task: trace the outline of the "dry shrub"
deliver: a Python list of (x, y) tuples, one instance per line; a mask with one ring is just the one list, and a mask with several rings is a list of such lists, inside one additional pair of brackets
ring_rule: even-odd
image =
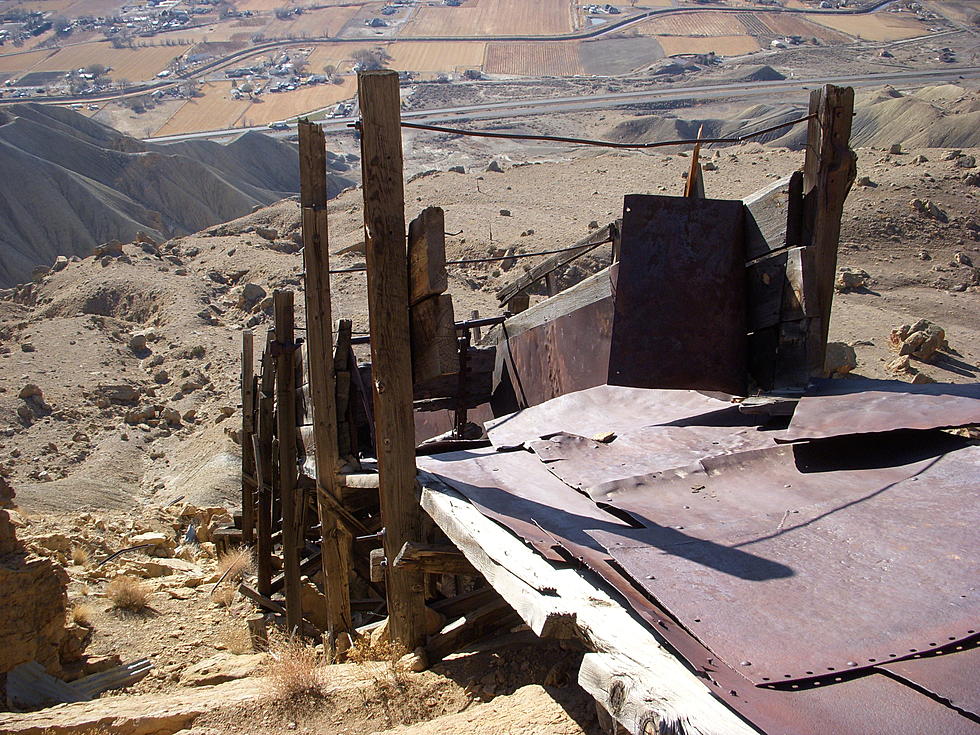
[(353, 663), (364, 663), (370, 661), (385, 661), (393, 664), (408, 652), (404, 645), (392, 643), (386, 638), (378, 640), (367, 634), (356, 639), (353, 644), (346, 652), (346, 660)]
[(236, 590), (231, 587), (223, 587), (212, 592), (212, 600), (217, 607), (230, 607), (234, 602), (236, 598)]
[(92, 618), (94, 614), (95, 610), (93, 606), (87, 603), (76, 603), (71, 609), (71, 621), (75, 624), (85, 627), (91, 627), (93, 623)]
[(141, 611), (147, 607), (150, 595), (150, 588), (140, 580), (130, 576), (123, 575), (114, 578), (107, 587), (107, 595), (114, 608), (136, 612)]
[(275, 697), (286, 700), (306, 695), (318, 694), (320, 685), (318, 671), (321, 662), (320, 657), (314, 648), (295, 638), (273, 641), (270, 646), (270, 656), (265, 668), (266, 675), (270, 680)]
[(89, 551), (85, 547), (74, 545), (71, 550), (71, 560), (74, 565), (82, 567), (87, 567), (89, 564), (91, 559)]
[(251, 636), (247, 628), (236, 626), (225, 630), (222, 635), (222, 642), (224, 646), (229, 652), (237, 655), (253, 653)]
[(240, 547), (223, 554), (218, 558), (217, 571), (221, 580), (233, 585), (241, 581), (244, 575), (251, 569), (253, 562), (251, 550), (245, 547)]

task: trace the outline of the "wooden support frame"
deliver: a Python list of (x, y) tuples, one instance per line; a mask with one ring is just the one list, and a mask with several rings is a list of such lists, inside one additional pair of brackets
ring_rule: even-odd
[(271, 594), (272, 563), (273, 503), (273, 453), (275, 362), (272, 353), (274, 338), (273, 329), (267, 332), (266, 346), (261, 357), (261, 375), (258, 389), (256, 432), (252, 437), (253, 449), (256, 465), (257, 492), (256, 515), (256, 549), (257, 589), (260, 594), (267, 596)]
[(255, 518), (255, 501), (254, 484), (256, 476), (255, 459), (252, 438), (254, 427), (255, 404), (254, 395), (254, 338), (250, 329), (242, 332), (242, 365), (241, 378), (242, 400), (242, 423), (241, 440), (242, 462), (242, 542), (250, 547), (254, 542)]
[(393, 565), (395, 569), (414, 569), (430, 574), (477, 575), (477, 571), (461, 552), (452, 545), (442, 544), (428, 544), (407, 542), (402, 548), (396, 557)]
[[(515, 536), (481, 514), (471, 503), (433, 476), (423, 473), (422, 505), (436, 523), (537, 635), (549, 635), (548, 621), (562, 620), (553, 630), (582, 640), (592, 652), (624, 662), (628, 667), (613, 667), (608, 658), (594, 658), (580, 670), (579, 681), (630, 733), (667, 732), (677, 735), (758, 735), (756, 731), (712, 694), (687, 666), (660, 644), (652, 633), (583, 572), (555, 566), (526, 546)], [(635, 677), (629, 686), (624, 686), (627, 673)]]
[(812, 249), (814, 287), (819, 306), (818, 340), (813, 340), (808, 354), (810, 375), (822, 375), (831, 314), (843, 206), (856, 175), (856, 155), (849, 146), (854, 110), (854, 88), (827, 85), (821, 90), (812, 90), (810, 101), (810, 114), (816, 116), (810, 120), (803, 174), (804, 213), (803, 224), (803, 244)]
[(301, 522), (300, 494), (297, 489), (296, 392), (294, 325), (293, 295), (292, 291), (278, 290), (274, 292), (274, 308), (276, 340), (273, 344), (276, 360), (276, 405), (278, 456), (278, 481), (282, 510), (282, 539), (287, 621), (289, 631), (302, 631), (303, 616), (300, 571), (300, 551), (304, 544)]
[(399, 84), (397, 71), (379, 70), (358, 73), (359, 101), (362, 116), (361, 137), (368, 301), (371, 333), (372, 373), (376, 445), (380, 480), (381, 513), (385, 529), (384, 547), (390, 570), (386, 586), (391, 640), (413, 651), (424, 640), (424, 575), (414, 570), (391, 570), (391, 563), (406, 541), (421, 541), (421, 517), (415, 479), (415, 454), (408, 288)]
[(342, 499), (338, 478), (341, 464), (338, 445), (338, 422), (336, 398), (336, 376), (331, 333), (332, 322), (330, 296), (325, 138), (320, 126), (305, 119), (298, 124), (300, 156), (302, 223), (304, 251), (308, 370), (311, 392), (316, 474), (317, 506), (321, 529), (321, 544), (327, 628), (325, 646), (332, 655), (349, 649), (354, 631), (351, 615), (349, 583), (352, 536), (330, 505), (323, 501), (329, 497), (341, 505)]

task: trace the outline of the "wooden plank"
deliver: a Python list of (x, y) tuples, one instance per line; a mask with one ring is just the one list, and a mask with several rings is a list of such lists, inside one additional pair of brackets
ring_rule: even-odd
[(300, 495), (296, 488), (297, 474), (296, 421), (296, 387), (293, 297), (292, 291), (278, 290), (274, 292), (274, 309), (276, 340), (274, 346), (276, 353), (276, 407), (278, 454), (278, 485), (282, 508), (283, 552), (287, 623), (288, 631), (301, 631), (303, 614), (299, 565), (301, 548), (304, 544), (301, 526)]
[(451, 545), (444, 545), (413, 543), (409, 542), (404, 545), (394, 561), (394, 568), (399, 569), (407, 568), (416, 570), (429, 574), (451, 574), (474, 575), (479, 574), (459, 550)]
[(242, 463), (242, 539), (244, 544), (251, 546), (254, 542), (255, 514), (254, 506), (255, 502), (253, 491), (254, 482), (249, 482), (247, 478), (255, 475), (255, 460), (251, 438), (254, 430), (254, 413), (255, 409), (254, 390), (254, 343), (252, 330), (244, 330), (242, 334), (242, 368), (241, 377), (242, 399), (242, 428), (241, 433)]
[(448, 276), (446, 268), (444, 211), (439, 207), (428, 207), (422, 211), (418, 217), (409, 224), (408, 235), (409, 289), (411, 306), (425, 299), (445, 293), (448, 287)]
[(503, 626), (517, 623), (520, 619), (501, 597), (490, 601), (446, 625), (441, 631), (430, 638), (425, 648), (430, 662), (441, 660), (446, 656), (485, 636), (492, 631)]
[[(368, 302), (371, 336), (373, 403), (382, 517), (385, 529), (384, 548), (389, 565), (406, 541), (421, 541), (421, 520), (415, 478), (411, 359), (403, 174), (398, 73), (394, 71), (380, 70), (358, 72), (359, 102), (362, 116), (361, 137)], [(423, 574), (409, 570), (390, 570), (386, 586), (391, 640), (413, 651), (424, 639)]]
[(801, 222), (802, 194), (803, 176), (801, 172), (795, 172), (778, 180), (742, 200), (745, 210), (745, 235), (746, 257), (750, 261), (787, 246), (801, 246), (799, 230)]
[[(620, 219), (599, 229), (576, 243), (568, 250), (549, 257), (497, 291), (497, 298), (502, 305), (507, 303), (545, 277), (549, 273), (583, 255), (601, 244), (614, 241), (621, 225)], [(513, 314), (518, 312), (511, 310)]]
[[(660, 721), (685, 723), (683, 728), (672, 732), (690, 735), (753, 735), (757, 732), (714, 696), (689, 668), (659, 643), (651, 631), (641, 624), (619, 603), (594, 582), (589, 572), (556, 567), (524, 545), (518, 538), (485, 517), (461, 496), (430, 475), (423, 475), (422, 505), (437, 524), (534, 631), (548, 611), (563, 610), (573, 631), (593, 652), (618, 654), (649, 675), (643, 680), (644, 711), (659, 717)], [(556, 594), (545, 596), (519, 580), (517, 574), (550, 579)]]
[(811, 93), (810, 113), (817, 116), (809, 122), (803, 181), (804, 203), (803, 244), (813, 248), (815, 293), (819, 303), (820, 339), (814, 343), (816, 352), (807, 356), (809, 375), (818, 375), (822, 373), (831, 314), (841, 222), (844, 203), (856, 174), (856, 156), (849, 146), (854, 106), (854, 89), (849, 87), (845, 88), (828, 85)]
[(337, 335), (334, 354), (334, 370), (336, 378), (336, 407), (338, 424), (337, 431), (338, 453), (342, 464), (348, 464), (354, 467), (359, 467), (355, 447), (356, 430), (351, 401), (352, 381), (351, 369), (352, 351), (351, 343), (352, 331), (352, 320), (340, 318), (337, 322)]
[(411, 307), (411, 342), (413, 383), (421, 383), (444, 376), (459, 374), (459, 365), (452, 297), (447, 293), (422, 300)]
[(256, 553), (257, 586), (259, 593), (268, 596), (271, 592), (272, 561), (273, 503), (273, 447), (275, 363), (270, 350), (275, 336), (270, 329), (267, 333), (266, 345), (261, 358), (261, 376), (259, 384), (256, 434), (252, 436), (258, 483), (256, 510)]
[[(305, 120), (298, 123), (300, 163), (302, 222), (306, 284), (305, 290), (309, 375), (315, 455), (317, 506), (320, 524), (324, 597), (327, 626), (325, 644), (331, 653), (341, 653), (349, 648), (354, 629), (351, 616), (349, 584), (350, 572), (351, 535), (333, 510), (342, 500), (337, 478), (341, 464), (338, 446), (335, 364), (333, 353), (329, 266), (325, 140), (322, 127)], [(325, 498), (334, 499), (333, 505), (324, 502)]]
[(500, 594), (490, 585), (484, 587), (431, 603), (429, 607), (442, 615), (448, 620), (453, 620), (464, 615), (468, 611), (478, 608), (494, 599), (500, 599)]

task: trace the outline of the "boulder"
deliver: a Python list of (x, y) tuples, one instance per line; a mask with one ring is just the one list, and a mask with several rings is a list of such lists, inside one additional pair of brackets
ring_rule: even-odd
[(215, 685), (248, 677), (254, 674), (268, 658), (268, 654), (262, 653), (239, 655), (228, 653), (219, 653), (190, 667), (183, 672), (179, 682), (185, 686), (206, 686)]
[(96, 258), (109, 257), (119, 257), (123, 256), (123, 243), (115, 239), (98, 246), (93, 250), (93, 254)]
[(867, 288), (870, 282), (871, 276), (864, 270), (859, 268), (847, 267), (842, 267), (839, 270), (835, 284), (835, 289), (839, 292), (845, 292), (862, 288)]
[(69, 262), (67, 257), (63, 256), (57, 256), (51, 268), (52, 272), (58, 272), (66, 268)]
[(172, 556), (175, 545), (174, 540), (166, 534), (157, 532), (149, 532), (132, 536), (129, 540), (129, 546), (151, 545), (145, 552), (147, 555), (159, 557), (168, 557)]
[(853, 370), (857, 365), (857, 357), (854, 348), (845, 343), (837, 342), (829, 342), (826, 349), (824, 371), (826, 377), (837, 377), (845, 375)]
[(39, 386), (32, 383), (27, 383), (21, 390), (17, 396), (21, 399), (26, 400), (33, 397), (43, 398), (42, 392)]
[(252, 311), (267, 295), (266, 290), (257, 284), (253, 283), (246, 283), (243, 287), (238, 299), (238, 307), (245, 311)]
[(976, 158), (972, 155), (964, 155), (955, 159), (954, 165), (960, 168), (976, 168)]
[(948, 215), (934, 203), (930, 201), (926, 201), (916, 198), (910, 202), (910, 207), (921, 216), (943, 222), (948, 222)]
[(900, 356), (910, 356), (917, 359), (927, 361), (931, 359), (937, 351), (947, 347), (945, 332), (942, 327), (926, 319), (922, 319), (911, 325), (905, 324), (892, 331), (889, 338), (892, 349), (898, 351)]
[(494, 159), (488, 165), (486, 171), (489, 172), (495, 172), (502, 173), (503, 169), (499, 162)]

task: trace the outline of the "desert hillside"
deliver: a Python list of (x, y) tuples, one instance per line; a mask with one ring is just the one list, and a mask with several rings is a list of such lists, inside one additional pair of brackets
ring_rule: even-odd
[[(51, 264), (57, 256), (89, 255), (94, 247), (111, 240), (131, 241), (140, 230), (156, 242), (225, 221), (294, 193), (298, 187), (292, 174), (298, 164), (294, 146), (257, 133), (246, 133), (225, 146), (207, 141), (189, 141), (166, 147), (142, 143), (66, 108), (23, 103), (0, 109), (0, 169), (5, 173), (0, 182), (0, 285), (9, 286), (29, 279), (35, 266)], [(333, 178), (334, 193), (347, 184), (341, 178)]]

